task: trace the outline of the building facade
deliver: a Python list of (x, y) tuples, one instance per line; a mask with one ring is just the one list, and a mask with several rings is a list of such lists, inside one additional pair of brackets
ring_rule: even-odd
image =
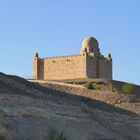
[(34, 59), (34, 64), (33, 75), (35, 80), (65, 80), (72, 79), (95, 78), (112, 79), (112, 61), (111, 54), (107, 54), (109, 55), (106, 57), (103, 56), (100, 52), (98, 41), (94, 38), (92, 37), (88, 37), (86, 38), (85, 38), (82, 44), (82, 48), (80, 54), (76, 55), (65, 56), (42, 58), (39, 57), (38, 53), (35, 54)]

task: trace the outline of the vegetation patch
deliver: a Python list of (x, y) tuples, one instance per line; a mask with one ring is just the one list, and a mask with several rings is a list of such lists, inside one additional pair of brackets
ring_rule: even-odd
[(122, 92), (126, 94), (134, 94), (135, 89), (135, 85), (127, 83), (128, 84), (124, 84), (122, 87)]
[(94, 85), (90, 82), (87, 82), (86, 86), (88, 90), (89, 89), (95, 89)]
[(95, 89), (97, 90), (101, 90), (102, 87), (100, 85), (96, 85)]
[(87, 89), (100, 90), (102, 89), (102, 86), (98, 84), (94, 84), (91, 82), (87, 82), (85, 86)]
[(112, 87), (112, 92), (118, 92), (118, 90), (114, 87)]

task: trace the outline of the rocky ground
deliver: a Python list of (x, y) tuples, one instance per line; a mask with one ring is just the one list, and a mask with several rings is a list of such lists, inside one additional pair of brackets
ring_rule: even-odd
[[(62, 133), (67, 140), (140, 140), (140, 118), (139, 114), (134, 112), (122, 109), (106, 103), (100, 100), (100, 101), (94, 99), (81, 96), (77, 95), (67, 94), (63, 92), (49, 88), (41, 86), (38, 84), (32, 83), (18, 77), (14, 76), (10, 76), (0, 73), (0, 140), (53, 140), (52, 136), (57, 137)], [(72, 86), (70, 91), (73, 91)]]
[[(44, 86), (59, 91), (71, 94), (81, 95), (88, 98), (97, 100), (102, 101), (106, 103), (123, 109), (126, 110), (133, 112), (140, 115), (140, 86), (135, 85), (135, 89), (136, 89), (134, 94), (124, 94), (120, 91), (112, 92), (112, 90), (110, 90), (110, 88), (113, 84), (114, 87), (112, 88), (116, 88), (120, 90), (121, 90), (122, 85), (125, 84), (125, 83), (117, 81), (112, 81), (112, 82), (111, 86), (110, 83), (105, 85), (104, 88), (105, 86), (104, 90), (92, 90), (88, 89), (84, 86), (80, 84), (69, 84), (60, 82), (44, 81), (37, 81), (39, 83)], [(98, 81), (101, 82), (101, 80)], [(35, 81), (33, 81), (33, 82), (37, 82)], [(106, 80), (105, 82), (107, 83)], [(91, 79), (90, 80), (91, 82)], [(103, 83), (103, 80), (102, 81)]]

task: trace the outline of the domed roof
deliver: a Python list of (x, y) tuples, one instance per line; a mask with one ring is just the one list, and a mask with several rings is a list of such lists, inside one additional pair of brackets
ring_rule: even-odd
[(87, 51), (89, 53), (93, 53), (97, 54), (99, 52), (98, 41), (94, 38), (90, 36), (88, 37), (87, 37), (83, 40), (82, 45), (82, 50), (80, 51), (84, 52)]

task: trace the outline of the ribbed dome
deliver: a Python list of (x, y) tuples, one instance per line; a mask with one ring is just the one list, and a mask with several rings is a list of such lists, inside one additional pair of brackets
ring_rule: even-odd
[(98, 42), (95, 38), (91, 37), (86, 37), (83, 41), (82, 43), (82, 47), (81, 52), (84, 52), (98, 54), (99, 52)]

